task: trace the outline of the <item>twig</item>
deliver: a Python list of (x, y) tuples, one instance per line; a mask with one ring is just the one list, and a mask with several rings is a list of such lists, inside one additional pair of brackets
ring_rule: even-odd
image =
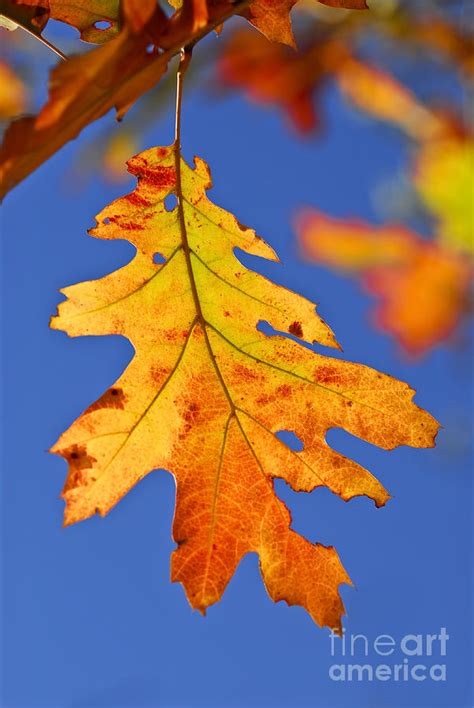
[[(17, 19), (11, 19), (14, 24), (33, 37), (39, 41), (64, 61), (68, 58), (63, 52), (45, 38), (39, 33), (35, 31)], [(2, 15), (8, 20), (10, 20), (6, 15)]]

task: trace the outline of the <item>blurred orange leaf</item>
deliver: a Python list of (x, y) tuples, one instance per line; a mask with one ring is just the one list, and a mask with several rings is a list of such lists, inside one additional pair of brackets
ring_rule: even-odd
[(436, 56), (443, 55), (458, 65), (460, 69), (468, 75), (472, 74), (474, 70), (474, 58), (473, 47), (472, 24), (468, 23), (461, 28), (456, 26), (449, 22), (436, 17), (420, 21), (412, 24), (413, 39), (420, 44), (432, 49)]
[(408, 135), (418, 140), (430, 140), (444, 129), (444, 123), (437, 115), (425, 107), (408, 88), (398, 81), (390, 74), (375, 67), (366, 62), (352, 58), (337, 67), (336, 73), (338, 83), (344, 95), (360, 110), (377, 119), (392, 123), (404, 130)]
[[(208, 200), (206, 190), (212, 185), (207, 165), (198, 157), (191, 169), (173, 146), (148, 150), (129, 161), (129, 169), (139, 180), (136, 190), (112, 203), (99, 214), (92, 235), (104, 239), (126, 239), (136, 247), (136, 255), (127, 266), (101, 279), (65, 288), (66, 301), (60, 304), (51, 326), (72, 336), (120, 334), (131, 340), (136, 354), (121, 378), (64, 433), (51, 450), (68, 460), (69, 470), (63, 493), (66, 525), (99, 513), (104, 516), (137, 482), (154, 469), (165, 468), (175, 476), (177, 488), (173, 535), (178, 547), (172, 558), (172, 580), (183, 583), (191, 605), (201, 611), (219, 600), (244, 554), (257, 552), (264, 581), (272, 600), (304, 606), (318, 624), (340, 629), (343, 609), (337, 586), (350, 582), (334, 548), (308, 541), (291, 529), (291, 514), (274, 492), (273, 479), (280, 476), (299, 492), (326, 486), (345, 500), (367, 494), (380, 507), (390, 495), (368, 471), (331, 449), (324, 438), (329, 428), (340, 427), (386, 450), (401, 445), (431, 447), (438, 427), (433, 418), (412, 402), (414, 391), (405, 384), (370, 368), (315, 353), (284, 335), (268, 336), (256, 327), (261, 320), (306, 342), (337, 347), (333, 333), (317, 314), (312, 303), (245, 268), (234, 255), (234, 248), (275, 261), (274, 251), (251, 230)], [(301, 452), (292, 451), (274, 434), (281, 430), (293, 430), (305, 446)], [(177, 195), (177, 205), (170, 211), (164, 204), (170, 194)]]
[(0, 120), (7, 120), (25, 111), (27, 104), (27, 88), (22, 80), (6, 62), (0, 60)]
[(316, 42), (307, 49), (296, 52), (285, 46), (270, 42), (262, 36), (250, 31), (242, 30), (233, 34), (227, 42), (219, 57), (218, 66), (218, 77), (223, 87), (235, 87), (244, 90), (250, 99), (256, 102), (275, 106), (283, 110), (298, 131), (304, 133), (312, 130), (319, 124), (319, 118), (314, 105), (313, 93), (322, 87), (324, 80), (348, 59), (348, 54), (343, 44), (331, 39), (324, 38)]
[(219, 57), (218, 66), (218, 77), (223, 87), (234, 87), (243, 90), (251, 100), (265, 105), (273, 105), (284, 111), (298, 131), (304, 133), (313, 130), (319, 123), (314, 97), (329, 78), (336, 80), (343, 94), (360, 110), (378, 119), (393, 123), (412, 137), (421, 140), (428, 140), (445, 131), (445, 121), (418, 101), (414, 94), (390, 74), (354, 57), (342, 37), (338, 38), (336, 32), (324, 33), (297, 52), (279, 44), (273, 43), (249, 31), (242, 30), (231, 35)]
[[(468, 71), (467, 48), (472, 46), (472, 38), (446, 21), (420, 18), (402, 10), (392, 18), (371, 13), (367, 17), (367, 23), (355, 22), (352, 14), (340, 22), (314, 22), (314, 32), (308, 32), (297, 54), (245, 31), (236, 32), (225, 44), (218, 61), (218, 73), (222, 86), (241, 88), (254, 102), (276, 106), (285, 112), (298, 130), (306, 133), (318, 126), (318, 109), (314, 105), (313, 94), (318, 92), (326, 79), (331, 78), (337, 82), (343, 94), (360, 110), (378, 119), (393, 123), (415, 140), (430, 140), (450, 131), (448, 118), (440, 108), (432, 110), (419, 101), (413, 92), (388, 72), (357, 56), (359, 33), (366, 26), (382, 39), (387, 34), (400, 41), (402, 49), (411, 48), (418, 53), (420, 47), (435, 51), (438, 58), (451, 59), (463, 71)], [(335, 7), (343, 4), (335, 2), (330, 4)]]
[(376, 227), (365, 223), (333, 219), (311, 209), (300, 215), (297, 224), (297, 232), (305, 256), (312, 261), (358, 276), (365, 288), (381, 300), (375, 312), (375, 325), (392, 334), (404, 350), (412, 355), (420, 355), (444, 340), (453, 332), (468, 308), (473, 267), (469, 260), (435, 242), (424, 240), (415, 233), (396, 225)]

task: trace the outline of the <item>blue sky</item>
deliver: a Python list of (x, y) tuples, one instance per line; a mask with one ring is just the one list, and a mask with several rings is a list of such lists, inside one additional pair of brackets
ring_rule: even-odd
[[(337, 450), (354, 458), (377, 475), (395, 498), (382, 510), (363, 497), (346, 503), (325, 490), (297, 495), (279, 480), (275, 488), (293, 512), (293, 527), (311, 540), (335, 545), (356, 587), (341, 589), (347, 609), (346, 633), (366, 635), (370, 641), (385, 633), (397, 640), (408, 634), (448, 632), (446, 681), (334, 682), (327, 675), (333, 662), (328, 631), (317, 628), (302, 609), (273, 604), (265, 593), (254, 554), (243, 559), (221, 602), (203, 618), (189, 608), (181, 586), (169, 582), (174, 483), (170, 474), (160, 470), (147, 476), (105, 519), (96, 518), (64, 530), (61, 526), (63, 502), (58, 498), (66, 471), (64, 461), (45, 452), (63, 430), (118, 377), (131, 357), (131, 346), (120, 337), (70, 338), (48, 329), (48, 320), (60, 298), (58, 287), (104, 275), (131, 259), (130, 244), (95, 240), (86, 235), (96, 213), (114, 198), (133, 188), (133, 179), (121, 186), (105, 184), (96, 176), (79, 193), (65, 186), (64, 174), (96, 126), (24, 182), (6, 199), (2, 215), (3, 253), (3, 310), (4, 457), (2, 485), (4, 690), (4, 708), (310, 708), (466, 708), (473, 704), (470, 691), (472, 603), (471, 599), (472, 467), (467, 444), (472, 412), (470, 353), (466, 345), (441, 347), (416, 364), (401, 359), (392, 341), (369, 327), (367, 312), (370, 301), (354, 283), (301, 261), (290, 225), (297, 206), (311, 204), (333, 215), (377, 220), (372, 197), (375, 186), (407, 165), (408, 147), (394, 130), (361, 118), (344, 106), (335, 92), (327, 91), (325, 103), (327, 133), (304, 141), (291, 134), (275, 112), (258, 109), (236, 95), (217, 102), (203, 91), (184, 101), (183, 146), (186, 157), (198, 154), (210, 164), (214, 181), (211, 199), (254, 228), (279, 252), (282, 264), (245, 261), (275, 281), (319, 303), (319, 312), (335, 331), (348, 360), (365, 363), (409, 382), (419, 391), (415, 400), (438, 418), (443, 426), (436, 450), (398, 449), (388, 454), (342, 431), (331, 431), (328, 438)], [(172, 107), (143, 138), (143, 148), (172, 142)], [(357, 654), (354, 663), (402, 663), (404, 656), (399, 647), (389, 659)], [(419, 658), (423, 664), (438, 663), (436, 656)]]

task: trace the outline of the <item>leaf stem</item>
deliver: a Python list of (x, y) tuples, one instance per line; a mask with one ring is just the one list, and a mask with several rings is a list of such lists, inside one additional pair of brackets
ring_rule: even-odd
[(175, 138), (173, 145), (176, 177), (176, 187), (177, 209), (183, 251), (190, 282), (193, 299), (196, 311), (196, 322), (200, 325), (204, 338), (205, 345), (217, 377), (229, 404), (231, 417), (235, 415), (236, 409), (228, 388), (218, 365), (212, 348), (207, 329), (208, 323), (204, 316), (202, 309), (192, 264), (192, 252), (188, 238), (184, 208), (184, 198), (182, 186), (181, 163), (181, 115), (184, 77), (190, 62), (192, 53), (192, 44), (182, 48), (177, 74), (176, 105)]
[(192, 48), (183, 47), (181, 50), (180, 59), (177, 74), (176, 101), (175, 128), (175, 135), (174, 146), (179, 159), (181, 155), (181, 117), (182, 107), (183, 89), (184, 77), (190, 62), (192, 54)]
[[(240, 12), (250, 5), (253, 0), (242, 0), (233, 2), (230, 8), (217, 18), (215, 18), (207, 25), (184, 46), (180, 49), (180, 60), (177, 73), (176, 106), (175, 133), (175, 139), (174, 144), (179, 154), (181, 154), (181, 142), (180, 138), (181, 128), (181, 114), (184, 76), (191, 60), (193, 48), (198, 42), (219, 26), (236, 14)], [(173, 48), (166, 51), (161, 57), (168, 55), (170, 58), (178, 52)]]
[[(61, 59), (65, 61), (69, 58), (59, 49), (40, 34), (32, 29), (27, 25), (15, 18), (12, 18), (11, 21), (15, 23), (18, 27), (39, 41), (50, 50), (54, 53)], [(2, 15), (8, 19), (10, 19), (7, 15)]]

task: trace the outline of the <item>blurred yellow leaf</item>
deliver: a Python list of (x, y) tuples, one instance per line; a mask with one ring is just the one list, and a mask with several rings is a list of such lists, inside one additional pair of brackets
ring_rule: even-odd
[(8, 120), (24, 112), (27, 107), (27, 87), (21, 79), (9, 65), (5, 61), (0, 61), (0, 120)]
[(474, 142), (470, 139), (454, 138), (437, 141), (433, 141), (425, 145), (420, 152), (417, 162), (414, 177), (414, 183), (427, 208), (438, 221), (437, 237), (447, 246), (474, 254)]
[(125, 168), (125, 164), (129, 157), (137, 151), (137, 146), (135, 138), (128, 132), (122, 131), (115, 134), (109, 141), (103, 153), (103, 163), (104, 175), (108, 180), (116, 182), (126, 179), (128, 175)]

